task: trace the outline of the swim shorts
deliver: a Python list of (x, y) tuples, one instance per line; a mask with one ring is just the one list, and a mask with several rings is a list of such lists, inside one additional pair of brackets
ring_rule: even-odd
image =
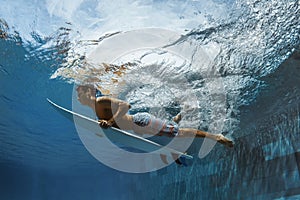
[(137, 113), (133, 115), (133, 122), (139, 126), (148, 128), (152, 130), (157, 130), (158, 133), (162, 132), (163, 133), (168, 133), (172, 135), (173, 136), (177, 136), (179, 131), (179, 128), (178, 124), (172, 121), (164, 121), (158, 118), (155, 118), (155, 117), (148, 113), (143, 112), (141, 113)]

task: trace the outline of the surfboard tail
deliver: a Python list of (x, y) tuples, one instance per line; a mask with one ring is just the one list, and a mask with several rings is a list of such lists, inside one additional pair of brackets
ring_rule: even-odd
[[(187, 166), (185, 157), (180, 155), (181, 154), (171, 153), (172, 158), (178, 166), (179, 165)], [(164, 164), (165, 163), (167, 165), (169, 164), (167, 160), (167, 156), (163, 154), (160, 154), (160, 157)]]
[(172, 153), (172, 157), (176, 164), (181, 165), (187, 166), (185, 157), (180, 155), (181, 154), (178, 154)]

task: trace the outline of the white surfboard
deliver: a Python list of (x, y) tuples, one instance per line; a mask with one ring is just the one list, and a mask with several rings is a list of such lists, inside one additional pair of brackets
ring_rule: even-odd
[[(99, 139), (104, 136), (101, 132), (104, 132), (107, 137), (113, 142), (129, 147), (137, 149), (146, 152), (152, 152), (162, 154), (165, 156), (173, 156), (172, 154), (178, 155), (183, 158), (192, 159), (192, 156), (174, 149), (168, 148), (161, 145), (157, 143), (126, 131), (118, 129), (113, 127), (106, 129), (102, 129), (99, 125), (98, 121), (82, 115), (67, 109), (53, 102), (47, 98), (47, 101), (59, 112), (65, 116), (69, 119), (73, 121), (73, 116), (81, 120), (75, 120), (80, 123), (79, 125), (93, 132), (100, 137)], [(157, 152), (156, 150), (161, 150)]]

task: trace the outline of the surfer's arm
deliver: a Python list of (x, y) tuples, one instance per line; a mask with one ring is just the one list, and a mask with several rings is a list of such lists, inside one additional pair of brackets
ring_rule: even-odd
[(112, 113), (112, 117), (109, 119), (104, 120), (99, 120), (99, 124), (100, 126), (105, 128), (113, 126), (115, 124), (115, 120), (124, 116), (128, 111), (131, 107), (127, 102), (121, 100), (108, 97), (101, 97), (96, 100), (98, 104), (99, 103), (100, 103), (102, 107), (107, 107), (107, 109), (110, 109)]
[(116, 119), (123, 117), (128, 111), (131, 107), (127, 102), (116, 99), (113, 99), (111, 100), (113, 105), (114, 106), (118, 109), (113, 113), (113, 117), (112, 118), (108, 120), (108, 124), (109, 122), (112, 126), (115, 122), (115, 118)]

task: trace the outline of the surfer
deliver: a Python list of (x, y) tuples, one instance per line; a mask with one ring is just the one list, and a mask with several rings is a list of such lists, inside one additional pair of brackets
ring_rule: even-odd
[(128, 112), (131, 107), (129, 103), (103, 94), (92, 86), (87, 86), (77, 86), (78, 99), (82, 105), (86, 105), (92, 108), (95, 112), (99, 120), (99, 124), (102, 128), (115, 127), (124, 130), (132, 130), (138, 134), (156, 134), (162, 136), (162, 135), (170, 137), (194, 137), (192, 136), (204, 138), (205, 137), (216, 141), (229, 147), (233, 147), (233, 142), (221, 134), (214, 134), (199, 130), (190, 128), (179, 128), (178, 124), (181, 119), (181, 114), (179, 114), (173, 118), (173, 121), (167, 121), (157, 118), (150, 114), (145, 112), (137, 113), (133, 115), (129, 115)]

